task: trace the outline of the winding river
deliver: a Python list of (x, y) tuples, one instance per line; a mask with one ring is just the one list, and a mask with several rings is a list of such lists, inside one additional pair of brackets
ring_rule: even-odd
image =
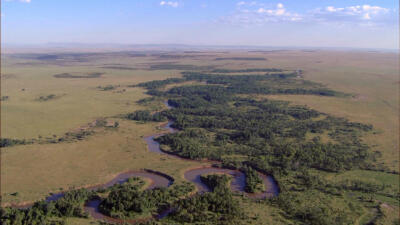
[[(256, 198), (261, 199), (263, 198), (277, 196), (279, 193), (279, 187), (277, 183), (273, 177), (262, 173), (259, 173), (260, 178), (262, 179), (265, 187), (265, 191), (260, 193), (249, 194), (244, 191), (245, 185), (245, 174), (241, 171), (222, 168), (208, 167), (203, 168), (191, 169), (185, 172), (184, 177), (185, 179), (194, 183), (201, 194), (210, 190), (207, 185), (206, 185), (201, 181), (200, 176), (204, 174), (217, 173), (221, 173), (231, 175), (233, 178), (231, 182), (231, 190), (238, 193), (242, 193), (251, 198)], [(160, 144), (154, 140), (156, 138), (166, 134), (162, 134), (157, 134), (150, 136), (144, 138), (148, 146), (149, 151), (152, 152), (163, 154), (175, 157), (186, 160), (189, 160), (175, 155), (166, 153), (160, 149)], [(172, 127), (173, 121), (169, 121), (163, 128), (169, 133), (174, 133), (179, 131)], [(165, 106), (170, 109), (174, 108), (168, 104), (168, 101), (164, 101)], [(214, 160), (209, 162), (215, 162)]]
[[(94, 190), (98, 190), (98, 189), (110, 187), (117, 183), (121, 184), (125, 182), (132, 177), (141, 177), (150, 179), (151, 181), (150, 185), (145, 189), (152, 189), (158, 187), (166, 187), (170, 186), (173, 182), (172, 178), (166, 175), (161, 174), (157, 172), (149, 171), (144, 171), (136, 172), (135, 171), (124, 173), (119, 175), (111, 181), (105, 184), (91, 189)], [(103, 214), (99, 211), (99, 206), (101, 202), (101, 199), (92, 199), (85, 204), (84, 210), (91, 215), (92, 218), (109, 222), (114, 223), (132, 223), (143, 222), (152, 218), (147, 218), (132, 220), (125, 220), (117, 219), (107, 216)], [(164, 213), (156, 216), (156, 218), (161, 218)]]
[[(171, 156), (181, 158), (179, 157), (174, 155), (168, 154), (164, 152), (160, 149), (160, 144), (156, 141), (154, 139), (163, 135), (165, 134), (155, 134), (144, 138), (145, 142), (146, 141), (148, 148), (149, 151), (152, 152), (164, 154)], [(173, 123), (174, 122), (170, 121), (162, 128), (165, 130), (169, 133), (174, 133), (178, 131), (178, 130), (171, 127), (171, 126)]]
[(234, 170), (222, 168), (208, 167), (202, 168), (192, 169), (185, 172), (184, 177), (187, 180), (193, 182), (196, 186), (199, 192), (202, 193), (211, 191), (209, 187), (201, 181), (200, 176), (208, 174), (224, 174), (231, 175), (232, 179), (230, 185), (231, 191), (238, 193), (242, 193), (248, 197), (253, 198), (261, 199), (263, 198), (277, 196), (279, 193), (279, 188), (275, 180), (270, 176), (265, 175), (259, 172), (259, 175), (262, 179), (265, 187), (265, 191), (258, 193), (252, 194), (245, 192), (245, 178), (246, 178), (244, 173), (238, 170)]
[[(241, 193), (251, 198), (262, 199), (268, 197), (278, 196), (279, 192), (279, 187), (273, 177), (265, 174), (259, 173), (259, 175), (262, 179), (265, 186), (265, 191), (260, 193), (252, 194), (247, 193), (244, 191), (245, 185), (245, 174), (240, 171), (223, 168), (209, 167), (204, 167), (202, 168), (190, 169), (184, 173), (184, 178), (189, 181), (193, 182), (196, 186), (199, 193), (202, 193), (211, 191), (208, 186), (203, 183), (200, 178), (201, 175), (216, 173), (231, 175), (233, 178), (230, 185), (231, 190), (237, 193)], [(158, 172), (147, 170), (141, 171), (129, 171), (120, 174), (110, 181), (104, 184), (86, 188), (94, 191), (110, 187), (116, 184), (121, 184), (125, 182), (130, 178), (135, 177), (140, 177), (149, 179), (151, 182), (147, 189), (152, 189), (158, 187), (168, 187), (174, 182), (173, 178)], [(102, 214), (99, 210), (99, 206), (101, 202), (100, 198), (87, 201), (83, 209), (92, 217), (96, 219), (114, 223), (128, 223), (132, 224), (145, 221), (153, 218), (160, 219), (168, 215), (173, 210), (170, 209), (156, 216), (147, 218), (132, 220), (124, 220), (112, 218)], [(178, 156), (166, 153), (160, 149), (160, 144), (153, 139), (169, 133), (179, 132), (178, 130), (171, 127), (174, 122), (170, 121), (163, 126), (163, 127), (166, 132), (155, 134), (144, 138), (147, 144), (149, 151), (174, 157), (184, 160), (189, 160)], [(54, 201), (64, 196), (63, 192), (50, 195), (46, 199), (47, 202)], [(33, 204), (17, 207), (18, 208), (29, 208)], [(173, 108), (165, 100), (164, 104), (170, 109)]]

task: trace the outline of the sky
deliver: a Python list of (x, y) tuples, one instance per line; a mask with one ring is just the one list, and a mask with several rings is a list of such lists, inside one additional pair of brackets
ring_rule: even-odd
[(83, 43), (97, 44), (104, 43), (129, 44), (176, 44), (199, 45), (237, 45), (283, 47), (342, 47), (395, 49), (399, 47), (399, 7), (398, 0), (261, 0), (254, 1), (236, 0), (78, 0), (2, 0), (1, 19), (2, 42), (9, 44)]

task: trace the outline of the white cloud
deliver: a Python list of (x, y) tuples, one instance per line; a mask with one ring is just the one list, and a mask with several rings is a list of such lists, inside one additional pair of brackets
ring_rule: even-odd
[(179, 4), (178, 2), (168, 1), (161, 1), (160, 4), (160, 6), (170, 6), (176, 8), (180, 5)]
[(326, 11), (330, 12), (334, 12), (341, 11), (344, 9), (342, 8), (336, 8), (332, 6), (329, 6), (325, 8), (326, 10)]
[(11, 2), (16, 1), (24, 3), (31, 3), (31, 0), (6, 0), (7, 2)]
[(350, 6), (342, 8), (337, 8), (333, 6), (329, 6), (322, 10), (320, 9), (316, 10), (313, 14), (314, 17), (319, 18), (330, 20), (339, 19), (345, 19), (349, 21), (351, 20), (355, 20), (359, 19), (368, 20), (374, 19), (374, 17), (378, 17), (389, 12), (390, 10), (389, 9), (378, 6), (364, 5), (358, 5), (354, 6)]
[(240, 7), (249, 6), (254, 6), (259, 5), (259, 3), (255, 1), (248, 2), (242, 1), (239, 2), (235, 5), (240, 8)]
[(242, 1), (240, 2), (239, 3), (238, 1), (237, 6), (242, 6), (246, 4), (246, 2)]
[(223, 19), (225, 22), (243, 24), (241, 25), (259, 24), (263, 24), (269, 22), (297, 21), (303, 20), (299, 14), (295, 13), (289, 12), (281, 2), (273, 6), (268, 6), (254, 1), (250, 2), (246, 2), (242, 1), (237, 3), (238, 11), (234, 14), (229, 17)]
[(300, 22), (320, 24), (337, 24), (341, 25), (346, 24), (369, 25), (367, 26), (375, 25), (396, 24), (396, 11), (378, 6), (366, 5), (356, 5), (343, 7), (327, 6), (323, 8), (319, 8), (300, 13), (286, 8), (285, 4), (279, 3), (274, 5), (252, 1), (240, 1), (236, 3), (237, 8), (235, 12), (230, 15), (221, 18), (220, 21), (231, 24), (243, 26), (256, 25), (261, 25), (269, 23), (282, 22)]

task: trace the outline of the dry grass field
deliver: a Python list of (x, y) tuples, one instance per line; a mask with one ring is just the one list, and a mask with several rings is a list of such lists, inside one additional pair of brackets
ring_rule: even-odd
[[(346, 118), (353, 121), (374, 125), (374, 132), (364, 138), (374, 151), (382, 152), (382, 156), (377, 163), (382, 163), (393, 170), (399, 171), (399, 151), (398, 147), (399, 127), (399, 75), (398, 55), (393, 53), (328, 51), (297, 51), (276, 51), (254, 52), (240, 51), (222, 52), (210, 51), (186, 53), (182, 52), (144, 52), (134, 55), (126, 53), (104, 53), (53, 58), (44, 58), (28, 55), (6, 55), (2, 69), (1, 95), (9, 98), (1, 101), (1, 129), (3, 138), (28, 139), (55, 135), (59, 136), (102, 117), (112, 117), (145, 108), (135, 102), (147, 96), (142, 88), (127, 87), (141, 82), (181, 76), (179, 72), (191, 70), (262, 68), (279, 68), (291, 70), (303, 69), (305, 79), (322, 83), (332, 89), (352, 94), (349, 98), (290, 95), (258, 96), (289, 101), (293, 104), (306, 105), (319, 111)], [(156, 129), (157, 123), (143, 124), (116, 118), (120, 125), (118, 129), (104, 129), (80, 141), (68, 143), (19, 145), (2, 149), (1, 181), (3, 204), (29, 202), (44, 198), (48, 193), (107, 182), (117, 174), (125, 171), (146, 168), (164, 172), (172, 176), (179, 182), (183, 180), (183, 172), (188, 168), (201, 165), (195, 162), (181, 160), (149, 152), (143, 137), (160, 131)], [(358, 171), (339, 175), (345, 177), (369, 177), (380, 182), (398, 185), (398, 175), (384, 176)], [(105, 73), (99, 77), (87, 78), (57, 78), (52, 75), (65, 73), (78, 76), (86, 76), (92, 73)], [(258, 214), (263, 222), (275, 213), (261, 214), (266, 209), (259, 206), (250, 206), (255, 208), (254, 214)], [(233, 58), (235, 57), (261, 57), (267, 60), (214, 60), (218, 58)], [(91, 220), (68, 219), (67, 224), (90, 224)], [(394, 206), (385, 207), (381, 209), (391, 215)], [(52, 99), (41, 101), (40, 96), (56, 95)], [(114, 89), (105, 91), (98, 88), (113, 85)], [(285, 224), (284, 219), (274, 215), (281, 220), (280, 224)], [(10, 195), (17, 192), (18, 196)]]
[(365, 141), (383, 154), (382, 161), (391, 168), (398, 171), (399, 159), (398, 139), (399, 135), (399, 78), (398, 55), (394, 54), (374, 53), (352, 53), (336, 52), (334, 53), (307, 53), (310, 57), (305, 57), (301, 61), (300, 56), (296, 55), (292, 56), (292, 60), (288, 62), (289, 59), (282, 57), (276, 60), (275, 65), (288, 65), (297, 66), (305, 71), (305, 78), (322, 83), (333, 89), (349, 93), (355, 94), (354, 98), (345, 99), (310, 96), (270, 96), (271, 98), (291, 101), (295, 104), (306, 105), (317, 110), (338, 116), (347, 118), (352, 121), (356, 121), (373, 125), (379, 134), (366, 137)]
[[(128, 121), (120, 121), (120, 127), (116, 130), (108, 130), (94, 135), (85, 140), (72, 143), (45, 144), (25, 145), (4, 149), (2, 157), (5, 163), (2, 172), (2, 189), (5, 202), (27, 202), (39, 199), (44, 197), (49, 193), (108, 182), (115, 176), (122, 172), (132, 170), (139, 170), (144, 168), (153, 170), (162, 171), (175, 177), (179, 183), (182, 179), (179, 171), (183, 168), (194, 165), (199, 165), (196, 163), (183, 161), (162, 155), (148, 153), (146, 144), (142, 137), (161, 131), (152, 128), (148, 125), (138, 124)], [(15, 192), (19, 192), (18, 196), (9, 195)], [(27, 168), (30, 168), (27, 173)]]

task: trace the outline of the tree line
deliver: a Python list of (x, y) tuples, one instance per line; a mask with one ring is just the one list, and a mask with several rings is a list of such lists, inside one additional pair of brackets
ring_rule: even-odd
[[(182, 157), (193, 159), (211, 159), (221, 161), (225, 167), (238, 169), (247, 172), (246, 191), (251, 192), (257, 190), (260, 185), (259, 177), (255, 175), (257, 170), (273, 175), (279, 184), (281, 191), (279, 197), (267, 202), (272, 206), (281, 209), (289, 219), (304, 224), (352, 224), (361, 214), (362, 203), (355, 201), (348, 202), (341, 200), (344, 192), (352, 191), (375, 194), (386, 190), (384, 186), (355, 181), (339, 183), (322, 179), (311, 171), (337, 173), (350, 170), (370, 168), (375, 156), (371, 152), (369, 146), (362, 141), (362, 136), (373, 129), (372, 125), (352, 122), (302, 106), (289, 105), (288, 102), (265, 99), (259, 100), (247, 95), (268, 94), (303, 94), (338, 97), (349, 96), (347, 94), (328, 89), (317, 83), (299, 79), (297, 73), (288, 73), (265, 75), (224, 75), (195, 72), (185, 72), (178, 82), (182, 83), (182, 79), (203, 82), (204, 84), (185, 85), (163, 90), (163, 81), (156, 86), (141, 85), (147, 88), (150, 95), (168, 99), (168, 103), (175, 108), (159, 113), (174, 122), (172, 126), (180, 131), (176, 133), (167, 134), (156, 139), (164, 150)], [(184, 201), (182, 209), (195, 215), (202, 212), (196, 211), (203, 203), (205, 196), (200, 199)], [(197, 221), (189, 216), (183, 218), (185, 222)], [(338, 208), (331, 207), (334, 201), (339, 204)], [(313, 207), (307, 204), (313, 201)]]

